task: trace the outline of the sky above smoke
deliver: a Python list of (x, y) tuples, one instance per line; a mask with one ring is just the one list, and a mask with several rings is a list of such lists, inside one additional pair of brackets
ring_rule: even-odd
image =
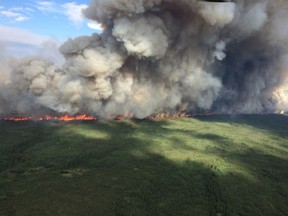
[[(221, 113), (248, 113), (271, 112), (288, 109), (288, 31), (286, 27), (288, 20), (288, 2), (283, 0), (269, 1), (251, 0), (220, 3), (216, 3), (187, 0), (92, 0), (83, 12), (86, 18), (102, 25), (103, 32), (70, 39), (60, 46), (61, 56), (52, 55), (58, 47), (48, 42), (42, 48), (42, 57), (30, 56), (20, 59), (11, 58), (2, 50), (0, 64), (0, 115), (15, 115), (74, 114), (85, 113), (105, 118), (113, 118), (118, 115), (129, 116), (134, 115), (138, 118), (143, 118), (158, 112), (200, 112), (204, 110)], [(65, 59), (62, 64), (61, 58)]]
[(15, 0), (11, 1), (7, 0), (2, 0), (0, 3), (0, 43), (5, 45), (6, 52), (11, 55), (18, 57), (34, 54), (41, 49), (41, 45), (47, 40), (52, 41), (58, 45), (58, 46), (69, 38), (72, 37), (76, 37), (80, 35), (89, 35), (95, 32), (100, 32), (99, 25), (98, 23), (91, 20), (86, 19), (82, 12), (82, 10), (88, 7), (89, 0), (75, 0), (77, 1), (65, 0)]

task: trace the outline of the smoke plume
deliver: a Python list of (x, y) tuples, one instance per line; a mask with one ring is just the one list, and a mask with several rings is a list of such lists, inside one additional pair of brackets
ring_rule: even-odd
[(132, 114), (139, 118), (143, 118), (158, 112), (198, 112), (204, 110), (225, 113), (248, 113), (271, 112), (288, 109), (288, 27), (288, 1), (282, 0), (240, 0), (222, 3), (186, 0), (93, 0), (84, 12), (85, 16), (102, 24), (104, 33), (70, 39), (59, 48), (66, 62), (61, 67), (43, 58), (28, 57), (20, 60), (12, 59), (0, 52), (0, 115), (38, 115), (52, 113), (78, 114), (83, 113), (94, 115), (104, 118), (113, 118), (118, 115), (128, 116)]

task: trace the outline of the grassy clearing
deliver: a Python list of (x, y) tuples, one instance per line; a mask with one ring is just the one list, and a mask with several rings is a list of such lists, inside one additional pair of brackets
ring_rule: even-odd
[(98, 122), (72, 122), (68, 123), (38, 122), (0, 122), (0, 215), (44, 215), (150, 215), (213, 215), (217, 216), (232, 215), (288, 215), (288, 117), (279, 115), (215, 116), (157, 121), (137, 120)]

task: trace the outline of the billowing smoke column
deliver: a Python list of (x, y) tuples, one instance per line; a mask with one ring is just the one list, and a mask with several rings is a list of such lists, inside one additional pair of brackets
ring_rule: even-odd
[(102, 34), (95, 34), (68, 40), (59, 48), (66, 60), (61, 68), (43, 59), (27, 58), (20, 60), (11, 60), (2, 55), (0, 70), (0, 114), (29, 114), (66, 113), (70, 114), (85, 113), (105, 118), (113, 118), (118, 115), (128, 116), (132, 114), (139, 118), (143, 118), (158, 112), (198, 112), (202, 110), (230, 113), (254, 113), (288, 109), (288, 1), (239, 0), (235, 2), (217, 3), (186, 0), (93, 0), (84, 12), (88, 18), (101, 23), (104, 30)]

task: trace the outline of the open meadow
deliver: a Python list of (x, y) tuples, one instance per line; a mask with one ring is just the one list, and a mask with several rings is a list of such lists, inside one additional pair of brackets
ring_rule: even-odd
[(71, 122), (38, 122), (28, 121), (20, 122), (0, 121), (0, 216), (33, 216), (60, 215), (74, 216), (145, 215), (166, 216), (170, 215), (223, 216), (228, 215), (275, 216), (288, 215), (288, 117), (284, 115), (213, 115), (190, 118), (151, 121), (147, 120), (95, 121)]

